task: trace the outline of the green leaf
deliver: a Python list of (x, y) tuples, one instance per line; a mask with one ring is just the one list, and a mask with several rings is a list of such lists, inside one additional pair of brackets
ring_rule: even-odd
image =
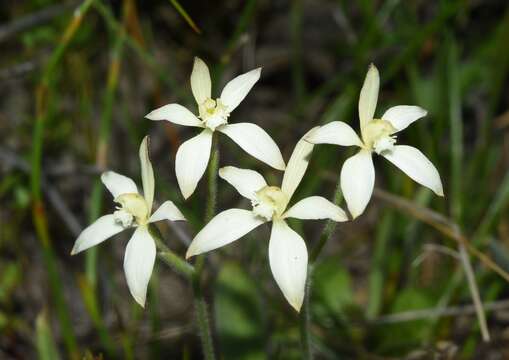
[(264, 324), (260, 299), (256, 285), (256, 280), (252, 278), (236, 263), (226, 263), (219, 273), (215, 289), (215, 301), (214, 306), (216, 327), (218, 332), (220, 345), (224, 359), (265, 359), (266, 357), (263, 351), (265, 339), (264, 335), (266, 331)]
[(43, 311), (37, 316), (36, 323), (36, 344), (38, 355), (39, 360), (55, 360), (60, 359), (60, 355), (58, 353), (48, 321), (46, 313)]
[(326, 307), (336, 315), (340, 315), (349, 307), (354, 303), (353, 298), (353, 293), (350, 275), (347, 270), (343, 268), (338, 257), (333, 257), (325, 260), (316, 266), (312, 278), (312, 292), (311, 297)]

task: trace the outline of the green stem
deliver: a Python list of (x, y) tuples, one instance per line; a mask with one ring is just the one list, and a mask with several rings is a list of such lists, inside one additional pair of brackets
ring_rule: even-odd
[[(311, 290), (311, 280), (314, 264), (326, 244), (335, 232), (337, 226), (337, 222), (330, 220), (328, 220), (320, 236), (318, 243), (312, 248), (309, 260), (304, 299), (300, 316), (300, 326), (301, 344), (304, 356), (304, 359), (313, 359), (310, 328), (311, 320), (311, 315), (309, 307), (309, 301)], [(334, 195), (334, 204), (338, 205), (342, 198), (342, 193), (339, 178)]]
[[(199, 255), (196, 260), (195, 265), (195, 270), (192, 277), (192, 282), (194, 295), (195, 313), (203, 351), (204, 358), (210, 360), (215, 359), (215, 354), (210, 321), (209, 318), (201, 280), (204, 263), (204, 259), (203, 255)], [(217, 177), (219, 161), (219, 152), (215, 136), (212, 143), (211, 156), (208, 168), (208, 196), (205, 217), (206, 222), (210, 221), (215, 214), (216, 201), (217, 197)]]
[(156, 246), (159, 251), (158, 255), (160, 259), (178, 273), (182, 275), (188, 279), (192, 279), (192, 277), (195, 271), (195, 268), (176, 254), (169, 248), (165, 244), (159, 231), (155, 225), (149, 224), (149, 231), (156, 243)]
[(314, 268), (312, 263), (308, 267), (308, 272), (306, 281), (306, 285), (304, 299), (302, 309), (300, 315), (300, 326), (301, 344), (303, 352), (303, 359), (313, 359), (312, 347), (311, 343), (310, 332), (309, 330), (310, 328), (311, 319), (309, 307), (309, 302), (311, 287), (311, 281), (313, 270)]
[(217, 198), (217, 178), (219, 163), (219, 151), (217, 143), (217, 139), (214, 135), (212, 143), (211, 155), (209, 164), (208, 169), (208, 198), (205, 217), (206, 222), (210, 221), (215, 214)]

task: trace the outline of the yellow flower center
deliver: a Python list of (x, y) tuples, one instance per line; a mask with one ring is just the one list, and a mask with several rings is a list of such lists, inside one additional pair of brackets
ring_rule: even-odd
[(263, 218), (267, 220), (271, 220), (275, 217), (281, 216), (285, 210), (288, 200), (287, 196), (282, 191), (279, 187), (273, 186), (266, 186), (256, 192), (256, 199), (252, 200), (253, 212), (254, 214)]
[(133, 220), (139, 225), (143, 225), (147, 224), (150, 214), (150, 210), (144, 198), (140, 194), (134, 193), (126, 193), (119, 196), (113, 200), (120, 205), (114, 213), (115, 220), (120, 223), (125, 227), (132, 226)]
[(379, 119), (374, 119), (368, 123), (362, 130), (363, 141), (366, 148), (379, 154), (392, 150), (396, 141), (396, 136), (392, 135), (396, 132), (396, 130), (391, 123), (385, 120)]
[(199, 105), (199, 116), (204, 123), (206, 127), (213, 131), (218, 127), (227, 123), (227, 119), (229, 115), (227, 108), (219, 99), (214, 100), (208, 97), (203, 103)]

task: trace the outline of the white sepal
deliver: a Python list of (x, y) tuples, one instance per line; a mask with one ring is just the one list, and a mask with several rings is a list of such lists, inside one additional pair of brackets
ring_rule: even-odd
[(198, 135), (188, 140), (182, 144), (177, 151), (175, 163), (176, 169), (176, 175), (179, 186), (184, 197), (186, 199), (194, 192), (207, 167), (210, 156), (212, 141), (212, 133), (209, 129), (205, 129)]
[(299, 312), (303, 302), (307, 272), (308, 255), (305, 243), (301, 236), (293, 230), (282, 220), (277, 220), (273, 222), (271, 235), (269, 245), (269, 261), (271, 270), (276, 282), (283, 293), (286, 299), (295, 310)]
[(253, 170), (245, 169), (238, 168), (233, 166), (227, 166), (219, 169), (219, 176), (230, 184), (238, 191), (240, 195), (251, 200), (256, 199), (256, 192), (267, 185), (265, 180), (262, 175), (257, 172)]
[(148, 147), (149, 137), (145, 136), (140, 146), (139, 153), (141, 168), (141, 173), (143, 188), (143, 193), (149, 212), (151, 212), (154, 195), (154, 190), (155, 184), (153, 168), (150, 159), (149, 151)]
[(355, 218), (362, 214), (370, 199), (373, 191), (375, 179), (375, 173), (370, 151), (362, 150), (355, 155), (346, 160), (341, 171), (340, 178), (341, 188), (349, 210), (353, 218)]
[(149, 219), (150, 223), (159, 221), (163, 220), (176, 221), (182, 220), (184, 221), (186, 220), (184, 216), (178, 208), (174, 204), (172, 201), (165, 201), (151, 216)]
[(211, 79), (208, 67), (207, 66), (204, 61), (195, 56), (193, 68), (190, 79), (192, 92), (195, 99), (198, 105), (202, 104), (205, 100), (211, 97)]
[(376, 68), (374, 64), (371, 64), (366, 75), (360, 94), (358, 106), (359, 115), (361, 132), (363, 132), (363, 128), (373, 119), (375, 112), (378, 99), (380, 80), (378, 69)]
[(227, 106), (229, 112), (233, 111), (240, 103), (244, 99), (251, 89), (259, 79), (261, 72), (261, 68), (258, 68), (243, 74), (236, 77), (226, 84), (221, 94), (220, 99), (223, 104)]
[(307, 169), (314, 145), (304, 139), (313, 134), (319, 127), (314, 127), (304, 135), (302, 139), (299, 140), (291, 156), (284, 173), (281, 189), (286, 195), (288, 201), (289, 201), (300, 183)]
[(147, 119), (156, 121), (159, 120), (164, 120), (180, 125), (187, 126), (200, 127), (204, 127), (202, 121), (193, 114), (193, 113), (183, 106), (175, 103), (171, 104), (168, 104), (154, 110), (145, 116)]
[(124, 261), (124, 269), (128, 286), (132, 296), (144, 308), (146, 297), (147, 289), (154, 265), (156, 256), (156, 248), (155, 243), (146, 226), (139, 226), (136, 230), (126, 246)]
[(398, 132), (406, 128), (411, 124), (417, 120), (427, 115), (427, 111), (420, 107), (416, 106), (401, 105), (399, 106), (395, 106), (390, 108), (383, 114), (382, 119), (390, 122), (392, 125)]
[(245, 151), (252, 156), (276, 169), (281, 170), (285, 170), (285, 164), (281, 153), (277, 145), (271, 137), (259, 126), (251, 123), (239, 123), (235, 124), (229, 124), (219, 128), (218, 130), (229, 137)]
[(195, 236), (188, 249), (186, 254), (186, 258), (201, 254), (218, 248), (228, 244), (238, 239), (266, 221), (256, 216), (250, 211), (242, 209), (230, 209), (222, 212), (217, 215)]
[(307, 220), (330, 219), (334, 221), (341, 222), (349, 220), (346, 213), (338, 206), (321, 196), (311, 196), (301, 200), (292, 206), (283, 216), (285, 218), (295, 218)]
[(128, 177), (117, 173), (112, 171), (106, 171), (101, 176), (101, 180), (106, 188), (107, 188), (112, 195), (114, 199), (123, 194), (130, 193), (138, 193), (137, 187), (134, 181)]
[(126, 229), (119, 223), (115, 219), (114, 214), (108, 214), (99, 218), (81, 232), (76, 241), (70, 255), (74, 255), (98, 244), (106, 240), (112, 236)]
[(440, 196), (444, 196), (443, 188), (439, 173), (435, 166), (431, 162), (421, 151), (413, 147), (404, 145), (396, 145), (392, 151), (382, 155), (400, 169), (412, 179), (418, 183), (430, 189)]
[(306, 138), (306, 140), (314, 144), (331, 144), (343, 146), (362, 146), (362, 142), (358, 136), (352, 128), (347, 124), (343, 122), (337, 121), (333, 121), (319, 128)]

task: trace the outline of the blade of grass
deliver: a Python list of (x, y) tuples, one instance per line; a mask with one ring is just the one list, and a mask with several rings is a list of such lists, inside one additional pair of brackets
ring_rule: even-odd
[(376, 198), (385, 202), (390, 205), (390, 206), (431, 226), (447, 237), (465, 246), (469, 252), (479, 259), (486, 267), (490, 269), (509, 282), (509, 273), (508, 273), (486, 255), (474, 247), (466, 237), (459, 232), (457, 232), (458, 225), (442, 215), (430, 209), (415, 205), (415, 204), (403, 198), (386, 192), (376, 188), (373, 194)]
[(290, 11), (290, 20), (291, 48), (292, 70), (292, 78), (294, 94), (297, 104), (300, 104), (305, 95), (306, 90), (302, 48), (302, 0), (293, 0)]
[(36, 321), (36, 344), (38, 356), (39, 360), (57, 360), (61, 358), (56, 347), (52, 332), (48, 321), (47, 314), (44, 310), (37, 316)]
[(42, 196), (41, 185), (41, 174), (44, 134), (45, 126), (49, 116), (49, 106), (51, 101), (52, 83), (55, 69), (81, 24), (84, 17), (94, 0), (85, 0), (76, 9), (71, 20), (67, 26), (58, 45), (51, 55), (43, 71), (40, 82), (36, 90), (36, 113), (32, 143), (31, 170), (30, 176), (33, 205), (33, 219), (37, 235), (43, 249), (44, 259), (50, 282), (50, 287), (57, 310), (63, 338), (70, 358), (77, 359), (79, 351), (72, 327), (67, 306), (64, 299), (61, 280), (57, 270), (57, 260), (52, 247)]
[(180, 4), (177, 0), (169, 0), (170, 2), (177, 11), (183, 18), (186, 22), (197, 34), (201, 34), (201, 30), (199, 28), (187, 12)]
[[(461, 108), (461, 102), (458, 51), (454, 38), (448, 40), (447, 72), (448, 76), (449, 111), (451, 136), (451, 191), (450, 204), (452, 219), (461, 226), (462, 212), (462, 192), (463, 186), (462, 182), (463, 170), (463, 132)], [(490, 338), (486, 319), (471, 263), (469, 255), (464, 244), (460, 243), (458, 245), (462, 265), (465, 272), (467, 281), (472, 299), (475, 307), (483, 341), (488, 342)]]

